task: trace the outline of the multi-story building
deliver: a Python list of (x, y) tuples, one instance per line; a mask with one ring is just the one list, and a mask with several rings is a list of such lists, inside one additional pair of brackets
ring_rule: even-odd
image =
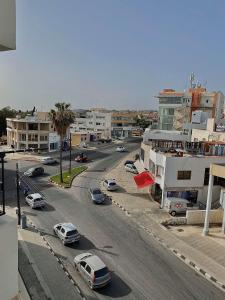
[(159, 129), (168, 130), (182, 130), (183, 124), (191, 121), (193, 111), (201, 111), (208, 114), (208, 118), (213, 118), (220, 119), (223, 117), (224, 101), (224, 96), (222, 92), (209, 92), (203, 87), (199, 84), (194, 84), (192, 81), (191, 86), (188, 90), (183, 92), (178, 92), (172, 89), (165, 89), (156, 96), (159, 100)]
[(44, 113), (40, 112), (33, 115), (28, 115), (24, 118), (20, 118), (18, 115), (16, 118), (7, 118), (7, 142), (8, 146), (12, 146), (16, 149), (35, 148), (44, 149), (48, 151), (58, 149), (59, 143), (59, 136), (53, 131), (52, 122), (48, 118), (48, 113)]
[[(184, 198), (194, 203), (197, 203), (200, 207), (205, 208), (207, 196), (210, 164), (213, 163), (225, 163), (225, 142), (188, 142), (183, 134), (176, 134), (173, 132), (166, 132), (164, 133), (159, 131), (154, 133), (149, 132), (145, 134), (141, 148), (140, 162), (136, 165), (140, 171), (148, 170), (154, 178), (155, 182), (150, 191), (154, 198), (161, 203), (162, 208), (166, 197), (179, 197)], [(213, 190), (213, 205), (215, 208), (218, 204), (220, 196), (220, 186), (224, 185), (225, 181), (215, 178)]]
[(115, 137), (125, 137), (132, 136), (132, 134), (134, 131), (135, 133), (137, 128), (136, 123), (136, 119), (140, 113), (141, 112), (133, 111), (113, 111), (112, 114), (112, 135)]
[(103, 138), (107, 139), (111, 138), (111, 114), (110, 112), (102, 111), (104, 110), (99, 111), (96, 109), (92, 111), (83, 110), (75, 111), (75, 121), (70, 127), (70, 131), (72, 132), (76, 132), (83, 131), (90, 132), (93, 137), (93, 139), (100, 135), (101, 133), (101, 138)]
[(225, 142), (225, 119), (217, 120), (213, 118), (209, 118), (207, 121), (207, 125), (205, 129), (192, 129), (191, 141), (195, 142), (204, 141), (224, 142)]
[(182, 107), (183, 103), (184, 99), (183, 101), (184, 92), (179, 92), (172, 89), (164, 89), (155, 97), (159, 99), (159, 129), (164, 130), (173, 130), (173, 126), (175, 109), (181, 107)]

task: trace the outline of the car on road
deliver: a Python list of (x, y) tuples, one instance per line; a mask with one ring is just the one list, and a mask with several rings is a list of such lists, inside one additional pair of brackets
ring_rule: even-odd
[(132, 173), (137, 174), (138, 174), (138, 171), (136, 167), (134, 166), (136, 165), (130, 164), (126, 164), (125, 166), (125, 170)]
[(109, 191), (114, 191), (118, 189), (118, 185), (116, 183), (115, 179), (106, 179), (105, 181), (104, 179), (103, 186)]
[(105, 194), (101, 192), (103, 191), (100, 190), (100, 188), (90, 188), (89, 190), (91, 197), (92, 201), (97, 204), (99, 204), (104, 203), (105, 199)]
[(123, 146), (118, 146), (116, 149), (117, 152), (125, 152), (126, 150), (127, 149)]
[(104, 262), (96, 255), (89, 253), (84, 253), (77, 255), (74, 259), (74, 265), (86, 282), (87, 282), (91, 289), (96, 289), (105, 286), (110, 282), (111, 278), (110, 272)]
[(41, 208), (46, 206), (46, 204), (44, 200), (40, 194), (38, 193), (34, 193), (32, 194), (28, 194), (25, 199), (25, 202), (30, 206), (31, 206), (32, 209), (37, 208)]
[(87, 162), (88, 158), (87, 155), (84, 154), (84, 153), (80, 153), (75, 157), (75, 161), (78, 162)]
[(28, 169), (25, 173), (24, 171), (24, 175), (26, 176), (31, 177), (39, 176), (44, 174), (44, 168), (42, 167), (35, 167), (33, 168)]
[(124, 163), (124, 167), (125, 166), (128, 164), (134, 164), (134, 161), (130, 160), (126, 160)]
[(80, 238), (80, 235), (76, 227), (71, 223), (61, 223), (54, 225), (53, 229), (54, 233), (58, 236), (63, 243), (64, 245), (73, 243), (78, 242), (79, 242)]
[(45, 165), (54, 164), (57, 162), (56, 159), (55, 159), (51, 157), (44, 157), (42, 158), (41, 159), (41, 163)]

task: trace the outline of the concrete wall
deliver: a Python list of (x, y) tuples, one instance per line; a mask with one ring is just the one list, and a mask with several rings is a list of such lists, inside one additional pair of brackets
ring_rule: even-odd
[(5, 215), (0, 217), (0, 300), (10, 300), (18, 294), (18, 245), (17, 228), (17, 224), (16, 219)]
[(16, 48), (16, 13), (15, 0), (1, 0), (0, 3), (0, 51), (11, 50), (17, 49)]
[[(205, 210), (188, 210), (186, 213), (187, 224), (190, 225), (204, 224), (205, 216)], [(219, 209), (215, 210), (211, 210), (209, 214), (209, 223), (214, 224), (221, 224), (223, 219), (223, 209)]]
[[(170, 187), (176, 187), (197, 188), (204, 187), (204, 180), (205, 168), (209, 168), (211, 163), (225, 163), (225, 156), (208, 156), (206, 157), (189, 156), (185, 157), (166, 157), (165, 174), (165, 186)], [(177, 171), (191, 170), (191, 180), (177, 180)]]

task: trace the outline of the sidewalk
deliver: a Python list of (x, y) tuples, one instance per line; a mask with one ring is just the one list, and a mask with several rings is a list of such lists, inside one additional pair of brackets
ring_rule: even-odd
[[(46, 243), (39, 233), (34, 228), (28, 224), (27, 229), (22, 229), (18, 228), (18, 254), (19, 272), (29, 295), (32, 300), (78, 300), (82, 298), (74, 285), (66, 275), (64, 271), (58, 262), (56, 257), (51, 253)], [(7, 214), (15, 215), (15, 210), (7, 207)]]
[(126, 172), (123, 164), (125, 160), (133, 159), (133, 154), (129, 154), (128, 156), (124, 157), (124, 161), (106, 175), (105, 178), (114, 178), (120, 187), (118, 191), (114, 192), (104, 192), (112, 198), (112, 202), (120, 208), (140, 226), (144, 230), (156, 239), (164, 246), (187, 264), (209, 280), (225, 291), (225, 236), (219, 232), (220, 228), (214, 228), (210, 229), (210, 235), (204, 238), (201, 233), (203, 228), (199, 226), (170, 226), (168, 229), (160, 224), (171, 217), (169, 214), (159, 208), (159, 203), (152, 200), (147, 188), (138, 190), (133, 179), (134, 174)]

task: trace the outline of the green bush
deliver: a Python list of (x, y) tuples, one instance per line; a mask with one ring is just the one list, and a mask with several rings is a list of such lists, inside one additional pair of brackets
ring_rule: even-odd
[(85, 166), (81, 166), (73, 168), (72, 167), (71, 174), (67, 171), (63, 172), (63, 183), (60, 182), (60, 174), (55, 175), (50, 177), (50, 180), (55, 183), (58, 184), (59, 184), (67, 188), (71, 187), (72, 182), (75, 177), (87, 169), (87, 167)]

